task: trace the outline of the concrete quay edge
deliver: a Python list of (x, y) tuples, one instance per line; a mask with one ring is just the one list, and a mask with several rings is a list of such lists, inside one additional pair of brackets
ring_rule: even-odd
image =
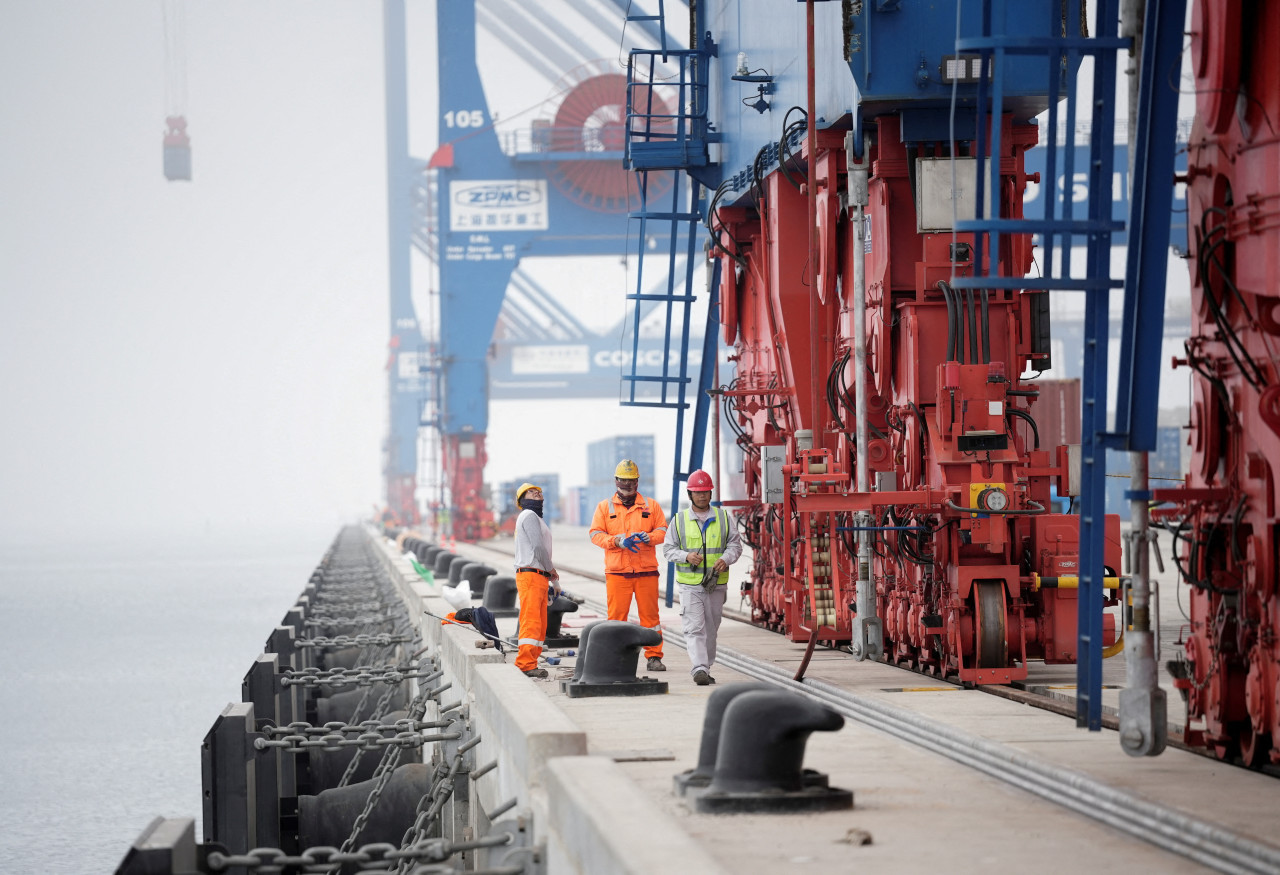
[(546, 843), (548, 872), (575, 875), (641, 872), (724, 873), (728, 871), (609, 757), (588, 756), (588, 734), (494, 648), (476, 648), (477, 635), (469, 629), (443, 622), (421, 611), (444, 617), (451, 609), (388, 541), (370, 530), (377, 551), (412, 614), (419, 614), (424, 644), (437, 653), (444, 677), (452, 686), (440, 698), (446, 705), (462, 699), (481, 741), (473, 753), (476, 768), (496, 760), (498, 768), (474, 782), (469, 824), (481, 835), (489, 826), (487, 812), (515, 797), (518, 809), (532, 813), (535, 841)]

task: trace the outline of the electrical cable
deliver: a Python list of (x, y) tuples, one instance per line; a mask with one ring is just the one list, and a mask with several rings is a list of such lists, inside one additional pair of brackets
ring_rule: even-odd
[[(1207, 223), (1210, 214), (1215, 213), (1226, 217), (1225, 210), (1215, 207), (1205, 211), (1200, 220), (1200, 245), (1197, 249), (1197, 265), (1205, 300), (1220, 331), (1223, 344), (1245, 380), (1255, 389), (1260, 390), (1266, 382), (1265, 376), (1242, 342), (1229, 320), (1220, 300), (1215, 296), (1209, 274), (1209, 266), (1216, 268), (1218, 278), (1236, 297), (1249, 320), (1253, 321), (1251, 311), (1245, 306), (1238, 290), (1229, 278), (1227, 269), (1217, 256), (1217, 250), (1228, 244), (1226, 222), (1208, 228)], [(1250, 364), (1247, 370), (1241, 357)]]
[(1038, 450), (1040, 447), (1040, 438), (1037, 425), (1035, 421), (1028, 412), (1010, 407), (1006, 407), (1006, 413), (1010, 416), (1015, 416), (1027, 422), (1030, 426), (1032, 431), (1034, 443), (1034, 449)]
[(981, 297), (982, 363), (987, 364), (991, 363), (990, 342), (989, 301), (989, 293), (987, 289), (982, 289), (980, 293)]
[(955, 351), (956, 343), (956, 323), (955, 306), (952, 299), (952, 291), (950, 285), (944, 280), (938, 280), (936, 286), (943, 295), (947, 310), (947, 356), (946, 361), (956, 361)]
[(973, 290), (966, 287), (964, 291), (967, 309), (968, 326), (970, 353), (970, 364), (978, 364), (980, 359), (978, 330)]

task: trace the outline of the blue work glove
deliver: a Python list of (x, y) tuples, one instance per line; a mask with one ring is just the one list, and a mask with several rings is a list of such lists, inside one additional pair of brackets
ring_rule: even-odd
[(629, 551), (635, 553), (639, 551), (635, 544), (636, 535), (633, 534), (625, 538), (620, 546)]
[(636, 540), (646, 544), (650, 543), (650, 538), (648, 532), (640, 532), (633, 535)]

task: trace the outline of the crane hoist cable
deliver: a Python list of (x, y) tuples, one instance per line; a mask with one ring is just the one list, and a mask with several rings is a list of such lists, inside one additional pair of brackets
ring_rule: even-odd
[(164, 51), (165, 131), (163, 137), (163, 168), (166, 178), (171, 181), (191, 181), (191, 142), (187, 132), (186, 107), (187, 91), (185, 42), (186, 24), (186, 0), (163, 0), (161, 6), (163, 23)]

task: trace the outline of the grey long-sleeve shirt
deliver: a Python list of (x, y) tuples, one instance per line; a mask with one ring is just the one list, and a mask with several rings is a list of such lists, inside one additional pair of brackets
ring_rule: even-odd
[[(669, 525), (667, 537), (662, 546), (664, 558), (670, 562), (678, 562), (684, 559), (690, 549), (682, 543), (684, 539), (683, 525), (673, 519)], [(724, 551), (721, 556), (727, 565), (732, 565), (742, 555), (742, 545), (740, 533), (731, 515), (724, 511), (728, 522)], [(693, 508), (683, 511), (692, 514), (701, 524), (717, 513), (717, 508), (710, 506), (706, 512), (699, 512)]]
[(516, 522), (514, 560), (515, 567), (531, 567), (538, 568), (551, 574), (556, 572), (552, 557), (552, 535), (545, 521), (532, 510), (525, 509), (520, 512)]

